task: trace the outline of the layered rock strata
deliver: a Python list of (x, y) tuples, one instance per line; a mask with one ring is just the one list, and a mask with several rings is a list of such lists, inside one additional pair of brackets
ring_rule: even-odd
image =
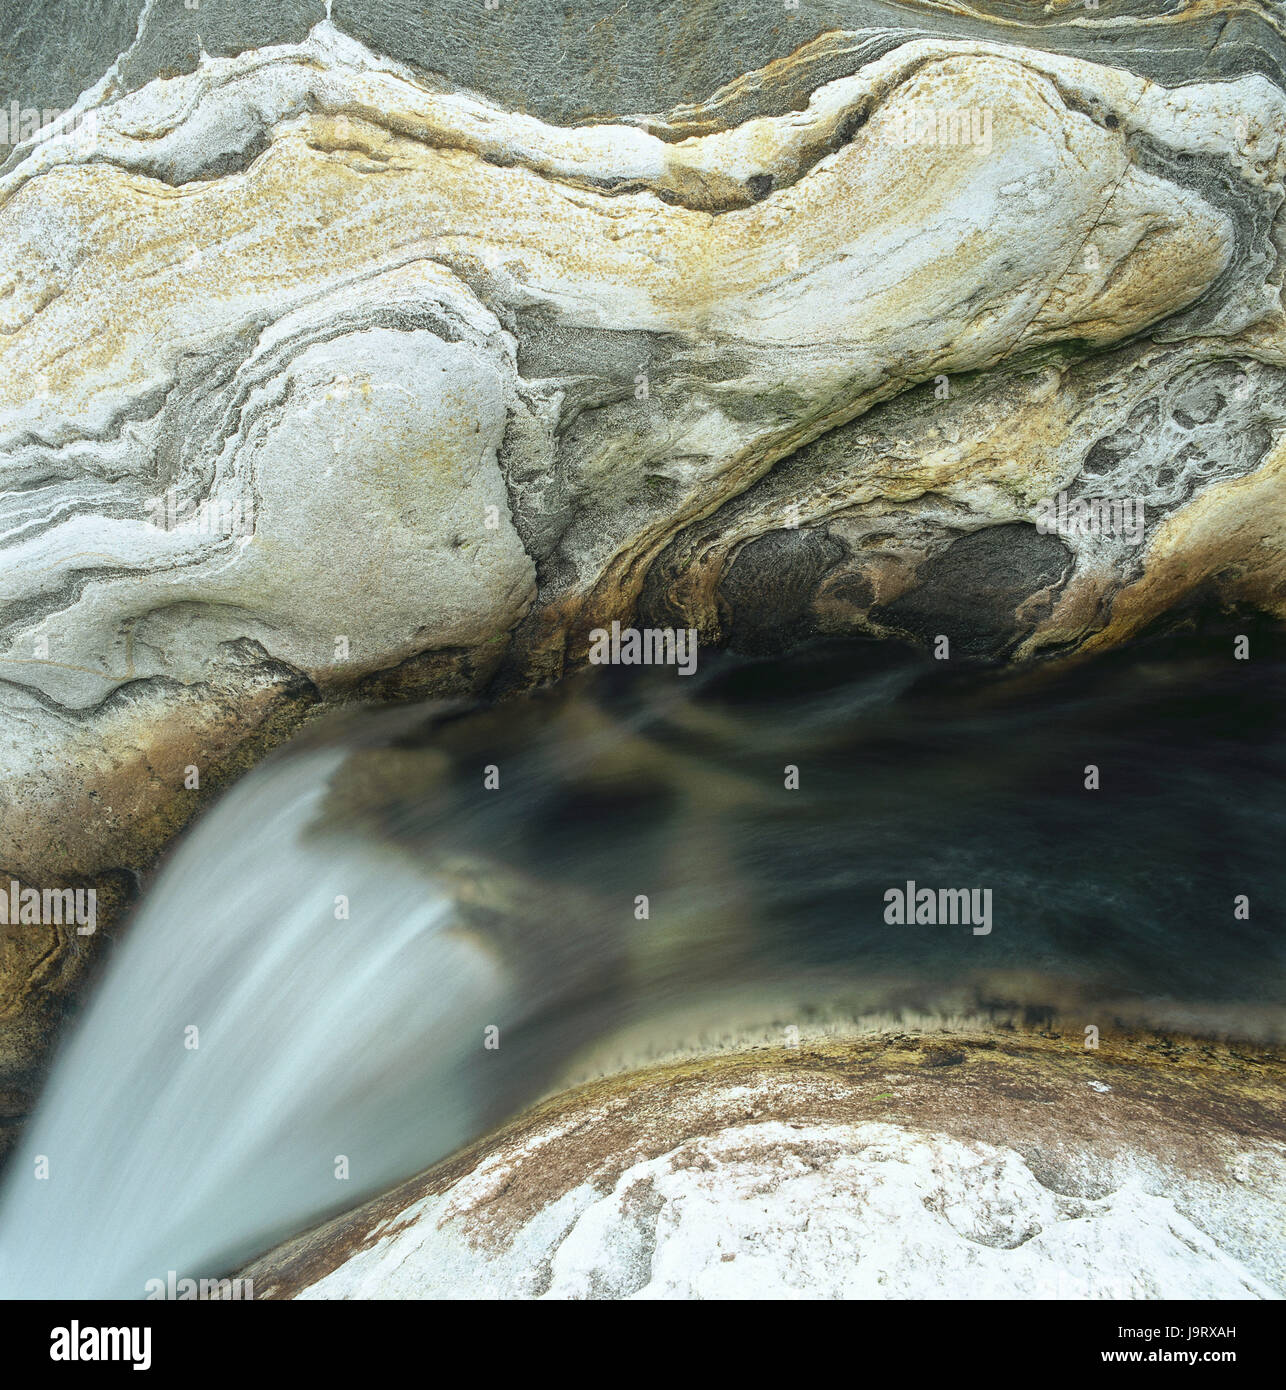
[[(849, 4), (826, 25), (768, 6), (734, 36), (719, 5), (626, 20), (590, 5), (581, 25), (536, 6), (448, 10), (433, 32), (391, 7), (285, 5), (253, 21), (216, 6), (108, 12), (67, 61), (51, 59), (37, 24), (15, 26), (4, 68), (18, 108), (68, 108), (35, 134), (15, 118), (0, 187), (0, 871), (27, 886), (91, 885), (119, 896), (205, 798), (318, 709), (341, 700), (516, 690), (582, 663), (591, 631), (614, 620), (696, 628), (702, 641), (764, 651), (814, 633), (883, 635), (948, 648), (952, 657), (1034, 661), (1118, 644), (1194, 596), (1284, 612), (1281, 478), (1286, 452), (1281, 286), (1283, 137), (1282, 20), (1273, 6), (1194, 0), (1166, 11), (1107, 0), (1100, 7)], [(20, 1111), (44, 1036), (95, 954), (97, 939), (45, 922), (3, 928), (0, 1075)], [(1047, 525), (1053, 504), (1108, 504), (1091, 526)]]

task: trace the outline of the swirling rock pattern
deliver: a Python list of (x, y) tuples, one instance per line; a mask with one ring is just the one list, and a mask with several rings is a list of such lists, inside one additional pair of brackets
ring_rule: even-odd
[[(617, 618), (696, 627), (704, 641), (764, 650), (815, 631), (950, 641), (954, 655), (1032, 661), (1118, 643), (1197, 593), (1286, 613), (1281, 486), (1286, 459), (1286, 348), (1280, 300), (1286, 124), (1281, 11), (1258, 0), (1080, 4), (839, 3), (827, 10), (663, 4), (646, 17), (608, 5), (444, 3), (436, 23), (410, 5), (278, 3), (266, 15), (207, 0), (192, 10), (148, 2), (140, 12), (109, 4), (94, 32), (69, 37), (38, 17), (14, 26), (3, 60), (7, 101), (74, 113), (11, 148), (0, 175), (0, 868), (25, 882), (109, 882), (140, 869), (209, 792), (322, 705), (349, 698), (517, 689), (583, 661), (590, 630)], [(94, 943), (54, 926), (6, 947), (0, 1068), (19, 1092), (33, 1077), (33, 1017), (72, 988)], [(1141, 534), (1047, 534), (1034, 523), (1056, 495), (1141, 505)]]

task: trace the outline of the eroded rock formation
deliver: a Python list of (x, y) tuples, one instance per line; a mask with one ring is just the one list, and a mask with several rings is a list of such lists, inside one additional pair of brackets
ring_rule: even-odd
[(789, 1049), (767, 1034), (756, 1049), (654, 1068), (559, 1096), (456, 1159), (275, 1250), (241, 1273), (256, 1298), (722, 1298), (1276, 1298), (1284, 1285), (1280, 1252), (1266, 1232), (1281, 1209), (1283, 1154), (1275, 1120), (1277, 1089), (1249, 1059), (1221, 1051), (1170, 1049), (1158, 1065), (1155, 1039), (1121, 1039), (1100, 1058), (1086, 1054), (1076, 1033), (1062, 1039), (963, 1030), (953, 1037), (816, 1038)]
[[(1092, 15), (1070, 5), (854, 4), (823, 26), (772, 9), (735, 37), (715, 5), (687, 18), (608, 18), (545, 42), (573, 53), (564, 79), (549, 52), (523, 67), (520, 29), (553, 21), (530, 5), (492, 45), (485, 12), (451, 6), (439, 34), (357, 7), (282, 7), (275, 27), (209, 10), (107, 23), (97, 64), (79, 86), (35, 72), (75, 118), (15, 146), (0, 175), (0, 586), (0, 869), (26, 883), (128, 884), (205, 797), (316, 709), (339, 700), (521, 688), (583, 662), (590, 630), (614, 620), (695, 627), (704, 641), (766, 650), (817, 632), (949, 641), (953, 656), (1035, 660), (1119, 643), (1197, 591), (1282, 614), (1286, 379), (1280, 296), (1286, 125), (1280, 16), (1269, 6), (1196, 0), (1159, 16), (1108, 0)], [(95, 942), (48, 924), (5, 933), (3, 1075), (24, 1087), (55, 1001), (78, 981)], [(1038, 526), (1044, 503), (1128, 499), (1140, 524), (1078, 533)]]

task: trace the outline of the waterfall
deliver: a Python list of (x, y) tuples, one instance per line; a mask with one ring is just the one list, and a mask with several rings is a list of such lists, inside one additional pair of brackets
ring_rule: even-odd
[[(65, 1042), (0, 1186), (0, 1297), (144, 1297), (149, 1280), (224, 1276), (272, 1245), (429, 1167), (568, 1082), (670, 1055), (800, 1037), (801, 1026), (888, 1027), (904, 1019), (1065, 1020), (1074, 1042), (1088, 1023), (1280, 1039), (1286, 958), (1270, 912), (1231, 916), (1240, 884), (1281, 884), (1279, 781), (1286, 769), (1278, 715), (1286, 668), (1265, 662), (1254, 681), (1201, 654), (1175, 667), (1140, 660), (1105, 676), (1095, 668), (1042, 692), (933, 673), (919, 659), (843, 646), (775, 663), (709, 658), (695, 677), (608, 671), (472, 713), (438, 705), (336, 719), (273, 756), (200, 817), (156, 877)], [(927, 887), (933, 900), (985, 901), (985, 931), (961, 916), (908, 910)], [(1090, 758), (1111, 772), (1103, 794), (1086, 792), (1081, 767)]]
[[(422, 878), (367, 844), (309, 841), (305, 833), (338, 756), (333, 751), (275, 761), (234, 789), (186, 840), (160, 876), (56, 1064), (53, 1081), (10, 1164), (0, 1204), (0, 1297), (142, 1297), (149, 1278), (215, 1275), (332, 1209), (342, 1208), (445, 1155), (477, 1131), (480, 1087), (463, 1080), (483, 1058), (480, 1029), (504, 989), (503, 969), (452, 930), (452, 904)], [(348, 918), (336, 916), (339, 896), (348, 899)]]

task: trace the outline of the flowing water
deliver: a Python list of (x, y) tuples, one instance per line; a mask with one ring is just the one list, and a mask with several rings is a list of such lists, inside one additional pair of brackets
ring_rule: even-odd
[[(1281, 929), (1284, 664), (1234, 661), (1223, 638), (1148, 645), (1056, 679), (955, 673), (889, 646), (823, 646), (776, 661), (703, 654), (699, 671), (599, 669), (522, 700), (474, 711), (443, 705), (350, 713), (308, 732), (231, 790), (186, 836), (149, 891), (56, 1063), (45, 1094), (7, 1168), (0, 1203), (0, 1296), (143, 1296), (148, 1279), (222, 1274), (274, 1242), (431, 1164), (569, 1079), (667, 1053), (803, 1029), (924, 1017), (1098, 1028), (1147, 1027), (1278, 1041), (1286, 1034), (1286, 947)], [(886, 921), (886, 895), (907, 883), (988, 893), (988, 926)]]

